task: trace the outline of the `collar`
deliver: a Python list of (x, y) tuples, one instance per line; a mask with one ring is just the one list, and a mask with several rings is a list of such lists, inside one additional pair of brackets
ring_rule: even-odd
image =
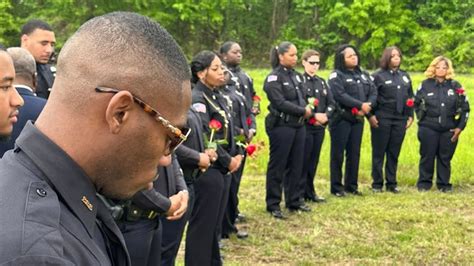
[(45, 179), (51, 185), (58, 195), (82, 223), (87, 230), (90, 236), (93, 237), (97, 212), (97, 208), (99, 203), (96, 198), (96, 190), (90, 179), (83, 170), (70, 156), (35, 127), (30, 120), (28, 121), (16, 142), (18, 148), (22, 150), (42, 172)]
[(28, 86), (24, 85), (17, 84), (13, 86), (15, 86), (15, 88), (20, 92), (18, 93), (24, 92), (24, 94), (27, 94), (36, 96), (36, 94), (33, 90), (33, 89)]
[(241, 69), (239, 65), (235, 65), (237, 66), (228, 66), (228, 69), (234, 73), (237, 73), (241, 71)]

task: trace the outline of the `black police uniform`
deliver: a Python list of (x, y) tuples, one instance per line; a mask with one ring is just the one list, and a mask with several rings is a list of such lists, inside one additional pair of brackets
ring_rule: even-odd
[(53, 66), (49, 64), (42, 64), (37, 62), (36, 65), (37, 76), (36, 93), (39, 97), (47, 99), (49, 98), (49, 95), (55, 79), (56, 72), (56, 68)]
[[(173, 154), (172, 163), (168, 166), (158, 168), (159, 178), (153, 183), (154, 189), (150, 190), (145, 190), (138, 192), (124, 208), (124, 215), (119, 218), (117, 222), (124, 236), (130, 256), (133, 265), (157, 265), (161, 264), (162, 252), (166, 251), (165, 255), (169, 255), (170, 249), (174, 248), (173, 244), (174, 240), (177, 236), (178, 232), (167, 230), (164, 241), (162, 241), (164, 226), (160, 222), (160, 215), (164, 216), (172, 204), (169, 197), (187, 188), (178, 161)], [(167, 248), (162, 250), (162, 243)]]
[(63, 150), (44, 135), (29, 121), (17, 140), (15, 149), (8, 151), (0, 161), (0, 201), (2, 205), (0, 209), (0, 264), (17, 265), (130, 265), (130, 261), (123, 237), (120, 231), (106, 207), (96, 195), (96, 191), (90, 179), (85, 173)]
[(454, 142), (450, 141), (453, 135), (452, 129), (458, 128), (462, 130), (465, 128), (468, 118), (470, 109), (467, 97), (465, 93), (461, 93), (462, 87), (459, 82), (452, 80), (446, 80), (440, 83), (435, 79), (429, 78), (424, 80), (416, 94), (415, 100), (415, 104), (419, 127), (418, 136), (420, 143), (420, 155), (419, 176), (417, 184), (418, 189), (423, 190), (428, 190), (431, 188), (434, 171), (435, 160), (436, 160), (437, 178), (437, 188), (442, 191), (451, 190), (452, 186), (450, 182), (450, 174), (451, 167), (450, 163), (455, 151), (458, 141)]
[[(195, 191), (196, 199), (193, 212), (189, 221), (186, 243), (186, 248), (185, 261), (186, 265), (210, 265), (211, 263), (217, 265), (221, 264), (217, 228), (222, 222), (223, 212), (227, 204), (228, 190), (226, 195), (225, 183), (225, 176), (228, 172), (228, 167), (232, 158), (235, 154), (235, 148), (232, 119), (231, 120), (230, 113), (227, 109), (227, 100), (219, 93), (208, 88), (198, 80), (192, 91), (192, 105), (201, 118), (203, 133), (209, 137), (211, 132), (208, 125), (211, 119), (215, 119), (221, 122), (222, 126), (221, 130), (216, 132), (214, 140), (227, 140), (227, 144), (221, 144), (217, 146), (218, 159), (195, 182)], [(230, 176), (226, 178), (230, 181)]]
[[(243, 144), (248, 142), (247, 141), (252, 124), (251, 111), (252, 106), (246, 101), (246, 96), (240, 92), (243, 91), (238, 89), (241, 85), (238, 80), (235, 79), (232, 73), (229, 73), (231, 76), (227, 85), (224, 86), (221, 90), (231, 101), (232, 106), (229, 107), (233, 119), (234, 129), (234, 135), (240, 137)], [(222, 224), (222, 237), (227, 238), (232, 233), (237, 233), (237, 229), (235, 225), (235, 221), (238, 215), (238, 193), (242, 176), (245, 163), (245, 159), (243, 159), (240, 168), (235, 172), (231, 174), (231, 180), (228, 201)], [(241, 154), (245, 154), (242, 147), (236, 147)]]
[[(317, 197), (314, 186), (314, 179), (319, 161), (320, 153), (324, 138), (326, 125), (317, 125), (311, 124), (311, 119), (306, 122), (306, 133), (304, 153), (304, 159), (300, 189), (300, 197), (308, 200), (312, 200), (316, 201)], [(304, 78), (305, 80), (304, 85), (307, 104), (309, 102), (309, 98), (314, 98), (318, 100), (318, 105), (313, 110), (313, 116), (317, 113), (325, 113), (329, 117), (331, 116), (335, 109), (333, 100), (325, 80), (318, 76), (311, 76), (304, 72)]]
[(383, 164), (386, 156), (385, 172), (386, 184), (386, 190), (394, 190), (397, 186), (396, 176), (398, 159), (403, 141), (405, 136), (407, 121), (409, 117), (413, 118), (413, 106), (407, 106), (407, 100), (414, 97), (411, 80), (409, 74), (401, 70), (379, 70), (373, 74), (374, 82), (377, 89), (377, 105), (372, 111), (375, 115), (379, 123), (377, 128), (371, 128), (372, 150), (372, 176), (373, 180), (372, 189), (382, 189), (384, 184)]
[[(370, 102), (373, 109), (376, 104), (377, 92), (369, 74), (358, 69), (353, 71), (349, 70), (336, 70), (331, 73), (328, 83), (337, 106), (337, 111), (330, 120), (331, 148), (331, 160), (330, 164), (331, 180), (331, 193), (335, 194), (347, 192), (352, 193), (358, 193), (358, 176), (360, 153), (364, 122), (363, 119), (352, 115), (352, 108), (356, 108), (361, 111), (362, 102)], [(344, 186), (342, 183), (342, 169), (344, 152), (346, 155), (346, 159), (344, 179)]]
[(282, 182), (284, 190), (286, 207), (290, 209), (297, 209), (301, 207), (299, 189), (303, 163), (303, 154), (305, 139), (304, 117), (306, 104), (302, 85), (303, 79), (301, 75), (294, 70), (286, 68), (282, 66), (278, 66), (265, 78), (264, 89), (270, 102), (268, 109), (269, 113), (265, 120), (265, 125), (270, 143), (270, 157), (268, 165), (266, 181), (266, 198), (267, 212), (279, 211), (282, 191)]

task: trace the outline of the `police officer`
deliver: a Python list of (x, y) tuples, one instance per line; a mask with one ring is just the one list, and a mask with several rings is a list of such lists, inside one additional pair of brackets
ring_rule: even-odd
[(317, 195), (314, 188), (314, 180), (319, 160), (320, 153), (325, 134), (325, 130), (329, 117), (335, 109), (333, 101), (329, 94), (330, 92), (324, 79), (316, 75), (320, 65), (320, 53), (314, 50), (306, 50), (302, 56), (302, 61), (305, 71), (303, 75), (304, 79), (304, 86), (307, 104), (311, 106), (313, 115), (306, 121), (306, 133), (304, 153), (304, 159), (300, 190), (301, 197), (308, 201), (317, 202), (325, 202), (324, 198)]
[(273, 217), (280, 219), (285, 219), (279, 205), (281, 200), (282, 186), (284, 190), (286, 207), (291, 211), (310, 211), (310, 208), (299, 200), (300, 196), (299, 189), (302, 170), (305, 135), (304, 119), (312, 115), (312, 109), (306, 106), (303, 88), (303, 77), (293, 69), (297, 63), (297, 49), (295, 45), (286, 41), (271, 49), (270, 59), (273, 70), (266, 78), (264, 84), (264, 90), (270, 102), (268, 109), (269, 113), (266, 118), (265, 124), (270, 143), (270, 155), (267, 172), (266, 183), (266, 207)]
[[(331, 193), (338, 197), (346, 196), (346, 192), (356, 195), (363, 195), (358, 189), (358, 175), (361, 144), (364, 124), (363, 121), (364, 116), (370, 116), (370, 112), (376, 103), (377, 93), (374, 85), (369, 74), (361, 70), (359, 63), (359, 54), (356, 48), (351, 45), (346, 44), (338, 47), (335, 54), (335, 69), (330, 75), (328, 83), (333, 95), (338, 108), (337, 114), (332, 117), (330, 123), (331, 145), (331, 158), (330, 162), (331, 182)], [(344, 180), (344, 185), (342, 182), (342, 173), (343, 157), (346, 153), (346, 158)]]
[(56, 68), (48, 63), (54, 52), (54, 48), (56, 43), (55, 35), (50, 25), (44, 21), (38, 20), (31, 20), (23, 25), (21, 32), (21, 47), (28, 50), (32, 54), (35, 59), (36, 63), (37, 80), (36, 87), (36, 92), (38, 96), (43, 98), (48, 99), (55, 78)]
[[(175, 221), (181, 219), (187, 209), (188, 199), (188, 193), (179, 164), (175, 156), (163, 156), (160, 160), (160, 166), (158, 170), (159, 176), (154, 182), (152, 190), (143, 190), (138, 193), (129, 201), (124, 205), (124, 213), (121, 217), (117, 217), (117, 223), (124, 237), (131, 259), (132, 265), (161, 265), (162, 243), (168, 251), (170, 243), (170, 237), (166, 238), (164, 242), (162, 240), (163, 231), (165, 230), (160, 222), (160, 216), (168, 216), (164, 219)], [(173, 232), (175, 237), (178, 232)], [(172, 232), (166, 230), (168, 234)]]
[(457, 145), (459, 136), (466, 125), (468, 118), (470, 109), (466, 93), (460, 83), (453, 79), (454, 75), (454, 70), (451, 62), (448, 58), (441, 56), (437, 56), (431, 63), (425, 72), (427, 79), (423, 81), (416, 94), (415, 100), (415, 104), (419, 127), (418, 134), (418, 138), (420, 142), (420, 156), (419, 175), (417, 186), (419, 191), (427, 191), (431, 189), (436, 159), (436, 185), (439, 191), (444, 192), (452, 192), (452, 184), (450, 183), (451, 161)]
[(222, 223), (223, 213), (227, 203), (228, 189), (223, 181), (230, 178), (225, 176), (238, 170), (242, 160), (242, 156), (237, 154), (234, 140), (232, 119), (229, 112), (227, 100), (217, 91), (219, 87), (225, 84), (224, 67), (218, 56), (210, 51), (202, 51), (195, 56), (191, 62), (192, 82), (195, 84), (193, 88), (193, 107), (197, 112), (201, 119), (203, 132), (210, 142), (211, 129), (209, 125), (210, 121), (218, 120), (222, 127), (213, 134), (212, 143), (218, 141), (217, 150), (218, 158), (214, 160), (210, 168), (199, 177), (195, 184), (196, 202), (188, 226), (186, 245), (185, 264), (190, 265), (218, 265), (222, 264), (218, 243), (219, 239), (217, 225)]
[(377, 91), (377, 106), (371, 111), (374, 115), (370, 117), (369, 122), (371, 126), (372, 148), (372, 179), (373, 177), (372, 190), (375, 192), (381, 192), (384, 184), (384, 177), (383, 170), (384, 160), (386, 160), (385, 167), (386, 190), (395, 193), (399, 193), (396, 177), (398, 158), (405, 135), (406, 129), (410, 127), (413, 121), (413, 96), (412, 83), (408, 73), (399, 69), (401, 64), (402, 56), (400, 49), (393, 46), (384, 49), (380, 62), (380, 69), (373, 74), (374, 81)]
[[(259, 108), (259, 102), (255, 101), (256, 93), (254, 89), (253, 82), (251, 78), (240, 66), (242, 58), (242, 49), (238, 43), (231, 41), (227, 41), (220, 47), (220, 54), (229, 71), (231, 82), (235, 86), (236, 90), (231, 94), (238, 94), (238, 96), (240, 103), (244, 105), (247, 116), (239, 115), (243, 119), (243, 123), (234, 119), (234, 124), (237, 123), (243, 131), (247, 143), (250, 143), (256, 133), (256, 117), (260, 111)], [(241, 168), (233, 175), (230, 192), (231, 191), (228, 205), (229, 219), (234, 224), (234, 219), (244, 220), (245, 216), (238, 210), (238, 193), (243, 172), (245, 165), (246, 157), (244, 157)], [(243, 237), (242, 231), (237, 235)], [(240, 101), (241, 95), (243, 95), (244, 100)]]

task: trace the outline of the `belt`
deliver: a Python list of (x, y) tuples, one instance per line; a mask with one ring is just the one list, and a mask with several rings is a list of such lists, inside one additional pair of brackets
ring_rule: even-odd
[(295, 116), (281, 112), (277, 113), (274, 113), (274, 115), (280, 118), (283, 122), (288, 123), (294, 123), (303, 124), (304, 122), (304, 117), (302, 116)]
[(133, 222), (142, 219), (154, 220), (159, 214), (159, 213), (153, 210), (145, 210), (140, 208), (133, 204), (130, 204), (130, 205), (126, 207), (123, 219), (126, 221)]

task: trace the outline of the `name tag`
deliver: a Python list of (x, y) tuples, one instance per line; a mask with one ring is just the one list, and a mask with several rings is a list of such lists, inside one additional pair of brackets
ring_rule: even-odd
[(346, 82), (352, 82), (354, 80), (352, 79), (346, 79)]
[(384, 84), (392, 84), (392, 80), (388, 80), (384, 82), (386, 83)]
[(288, 82), (284, 82), (283, 85), (289, 85), (289, 83)]
[(433, 96), (435, 94), (432, 92), (430, 93), (428, 93), (427, 96)]

